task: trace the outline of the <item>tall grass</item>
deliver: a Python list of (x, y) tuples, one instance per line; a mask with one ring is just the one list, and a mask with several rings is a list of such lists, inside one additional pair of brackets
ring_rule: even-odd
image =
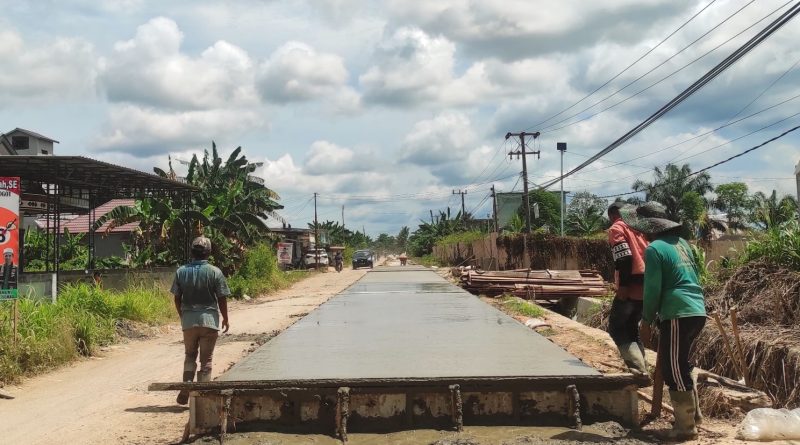
[(59, 298), (55, 304), (23, 298), (19, 302), (18, 344), (14, 347), (10, 323), (6, 320), (0, 320), (0, 382), (10, 382), (22, 375), (30, 375), (68, 362), (78, 357), (95, 354), (100, 347), (113, 343), (116, 339), (116, 324), (122, 320), (130, 320), (152, 324), (164, 323), (175, 317), (172, 299), (164, 290), (156, 288), (134, 287), (122, 292), (112, 292), (87, 284), (67, 285), (60, 290)]
[(229, 287), (234, 297), (239, 298), (248, 295), (254, 297), (287, 287), (307, 276), (309, 272), (299, 271), (285, 272), (279, 269), (275, 250), (270, 245), (264, 244), (259, 244), (245, 253), (244, 260), (235, 274), (228, 279)]
[(782, 266), (795, 271), (800, 271), (800, 224), (796, 221), (791, 221), (780, 226), (769, 230), (748, 243), (739, 263), (744, 264), (757, 260), (764, 260), (775, 265)]

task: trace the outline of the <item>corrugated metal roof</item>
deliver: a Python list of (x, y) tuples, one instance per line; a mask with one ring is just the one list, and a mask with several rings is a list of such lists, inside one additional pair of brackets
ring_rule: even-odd
[[(65, 223), (62, 223), (62, 230), (68, 230), (71, 234), (82, 233), (88, 233), (90, 229), (90, 217), (88, 213), (77, 217)], [(127, 206), (131, 207), (135, 204), (135, 200), (131, 199), (114, 199), (96, 208), (95, 214), (95, 218), (98, 219), (111, 211), (118, 206)], [(112, 229), (110, 233), (128, 233), (134, 230), (139, 226), (139, 222), (133, 222)], [(99, 234), (105, 233), (111, 222), (107, 222), (95, 232)]]

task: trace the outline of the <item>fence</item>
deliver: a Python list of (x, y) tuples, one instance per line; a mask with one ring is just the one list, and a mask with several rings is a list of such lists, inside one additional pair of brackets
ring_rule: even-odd
[[(132, 285), (157, 286), (167, 288), (171, 285), (176, 268), (172, 266), (146, 269), (123, 269), (103, 270), (99, 271), (101, 274), (102, 286), (107, 289), (116, 290), (122, 290)], [(18, 286), (20, 295), (38, 299), (53, 299), (54, 274), (49, 272), (26, 272), (20, 275)], [(83, 282), (93, 282), (93, 277), (83, 271), (61, 271), (59, 274), (58, 285)]]
[[(566, 270), (593, 269), (599, 271), (607, 281), (612, 279), (614, 268), (613, 261), (607, 241), (603, 239), (586, 239), (543, 235), (499, 237), (497, 233), (490, 233), (485, 238), (469, 243), (458, 243), (450, 245), (436, 245), (433, 250), (434, 257), (443, 264), (452, 265), (473, 265), (486, 270), (503, 270), (527, 268), (540, 269), (557, 269)], [(746, 240), (725, 240), (699, 243), (706, 253), (706, 261), (713, 265), (724, 257), (733, 258), (745, 249)]]

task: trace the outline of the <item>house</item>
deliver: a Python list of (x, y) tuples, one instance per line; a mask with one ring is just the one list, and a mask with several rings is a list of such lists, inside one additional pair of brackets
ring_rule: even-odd
[(16, 128), (0, 136), (0, 155), (54, 155), (54, 144), (59, 142), (43, 135), (32, 131), (19, 128)]
[[(117, 226), (111, 227), (111, 221), (108, 221), (95, 231), (95, 254), (97, 258), (105, 258), (113, 256), (124, 258), (126, 253), (122, 243), (129, 244), (131, 240), (131, 233), (139, 229), (139, 222), (134, 222)], [(69, 231), (70, 234), (88, 234), (90, 230), (90, 226), (98, 219), (112, 211), (115, 207), (124, 206), (134, 207), (135, 201), (133, 199), (114, 199), (100, 206), (95, 209), (95, 221), (90, 221), (90, 214), (85, 214), (79, 215), (62, 224), (61, 231)]]

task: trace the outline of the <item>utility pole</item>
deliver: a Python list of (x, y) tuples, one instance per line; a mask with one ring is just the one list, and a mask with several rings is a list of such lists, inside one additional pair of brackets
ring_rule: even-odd
[(561, 236), (564, 237), (564, 229), (565, 201), (563, 183), (563, 160), (564, 154), (567, 149), (567, 142), (557, 142), (557, 149), (560, 153), (561, 157), (561, 176), (560, 181), (561, 189), (560, 193), (561, 201), (560, 206), (561, 212), (561, 222), (560, 220), (561, 228)]
[(434, 218), (432, 209), (430, 209), (431, 224), (432, 226), (434, 223)]
[(493, 212), (494, 228), (495, 232), (499, 232), (498, 222), (497, 207), (497, 203), (495, 187), (496, 186), (492, 185), (491, 190), (491, 194), (493, 201)]
[(346, 206), (342, 205), (342, 232), (344, 232), (345, 226), (345, 220), (344, 211), (345, 207)]
[(508, 152), (510, 159), (515, 155), (522, 158), (523, 190), (523, 201), (525, 212), (526, 233), (531, 234), (530, 204), (528, 197), (528, 175), (526, 159), (526, 154), (536, 154), (538, 159), (540, 156), (540, 151), (527, 152), (526, 149), (525, 140), (527, 136), (532, 136), (534, 140), (540, 135), (540, 132), (529, 133), (524, 132), (517, 133), (507, 133), (505, 137), (506, 140), (513, 136), (514, 137), (519, 137), (521, 148), (516, 151)]
[(319, 231), (317, 209), (317, 197), (318, 193), (314, 191), (314, 211), (315, 215), (314, 218), (315, 240), (314, 246), (315, 252), (315, 259), (316, 269), (319, 270), (320, 255), (319, 254)]
[(465, 200), (464, 196), (467, 194), (467, 190), (461, 191), (462, 190), (455, 191), (457, 190), (453, 190), (452, 193), (453, 195), (458, 194), (462, 195), (461, 196), (461, 205), (462, 209), (461, 216), (462, 221), (465, 220), (466, 216), (465, 207)]

